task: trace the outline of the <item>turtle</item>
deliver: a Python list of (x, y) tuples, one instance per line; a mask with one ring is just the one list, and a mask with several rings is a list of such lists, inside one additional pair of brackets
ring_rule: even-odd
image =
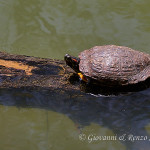
[(109, 86), (121, 86), (137, 84), (137, 83), (142, 82), (146, 80), (150, 77), (150, 55), (146, 53), (140, 51), (134, 50), (131, 48), (123, 46), (109, 45), (105, 45), (103, 46), (95, 46), (87, 50), (82, 51), (79, 55), (78, 57), (71, 56), (67, 53), (64, 57), (64, 59), (67, 65), (71, 67), (79, 76), (84, 82), (100, 85)]

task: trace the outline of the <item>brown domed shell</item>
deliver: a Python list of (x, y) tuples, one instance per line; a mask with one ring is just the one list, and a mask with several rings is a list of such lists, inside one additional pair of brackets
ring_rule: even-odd
[(80, 59), (79, 70), (86, 76), (96, 80), (99, 84), (99, 81), (105, 85), (124, 85), (133, 84), (146, 80), (149, 76), (150, 78), (150, 55), (142, 52), (137, 51), (127, 47), (121, 46), (109, 45), (105, 45), (107, 46), (96, 46), (88, 50), (86, 50), (80, 53), (79, 56)]

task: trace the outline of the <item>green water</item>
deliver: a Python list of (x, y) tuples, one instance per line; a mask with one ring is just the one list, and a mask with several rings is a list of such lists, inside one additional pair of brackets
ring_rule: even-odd
[[(89, 95), (83, 94), (65, 93), (61, 97), (54, 93), (48, 94), (34, 91), (10, 91), (0, 90), (0, 150), (65, 150), (69, 149), (103, 150), (150, 150), (150, 143), (148, 140), (134, 141), (125, 141), (117, 140), (113, 141), (105, 140), (98, 140), (90, 142), (87, 138), (91, 135), (104, 136), (116, 136), (124, 135), (128, 136), (131, 134), (150, 137), (150, 121), (149, 117), (150, 111), (150, 91), (148, 90), (126, 96), (110, 98), (105, 97), (99, 98)], [(64, 54), (68, 53), (77, 56), (82, 50), (90, 48), (96, 45), (104, 45), (113, 44), (126, 46), (150, 53), (150, 4), (149, 0), (85, 0), (0, 0), (0, 47), (1, 51), (18, 54), (48, 58), (63, 59)], [(86, 136), (86, 140), (80, 140), (80, 134)]]

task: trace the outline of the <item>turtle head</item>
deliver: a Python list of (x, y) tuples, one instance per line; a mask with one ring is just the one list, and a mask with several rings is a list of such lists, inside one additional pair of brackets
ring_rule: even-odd
[(80, 59), (69, 55), (70, 54), (66, 54), (64, 57), (64, 61), (65, 60), (67, 65), (71, 67), (75, 72), (79, 73), (80, 72), (79, 69), (79, 65)]

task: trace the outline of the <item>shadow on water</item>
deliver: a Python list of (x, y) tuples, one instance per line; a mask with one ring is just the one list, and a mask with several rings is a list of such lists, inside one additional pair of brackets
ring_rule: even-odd
[[(90, 80), (90, 82), (88, 83), (85, 82), (80, 79), (78, 75), (73, 73), (70, 77), (69, 80), (70, 84), (78, 86), (80, 86), (80, 90), (85, 93), (88, 93), (94, 96), (98, 97), (105, 96), (109, 97), (122, 95), (126, 95), (136, 92), (142, 91), (147, 89), (150, 88), (150, 78), (147, 79), (147, 80), (140, 82), (136, 84), (132, 84), (123, 86), (118, 86), (120, 87), (115, 86), (107, 87), (109, 86), (104, 86), (103, 83), (95, 84), (90, 84), (93, 83), (97, 83), (97, 81), (95, 80)], [(106, 82), (104, 83), (108, 82), (109, 85), (109, 81), (103, 81)]]
[[(46, 109), (61, 113), (66, 115), (76, 123), (83, 127), (88, 125), (92, 123), (95, 123), (108, 128), (112, 130), (115, 134), (120, 135), (126, 134), (127, 135), (131, 134), (141, 136), (146, 136), (150, 137), (144, 127), (150, 123), (150, 89), (145, 90), (140, 92), (133, 93), (128, 95), (124, 95), (113, 97), (95, 97), (89, 94), (84, 93), (79, 91), (66, 91), (61, 89), (54, 90), (39, 88), (31, 88), (27, 88), (11, 89), (0, 89), (0, 104), (2, 105), (22, 107), (30, 107), (35, 108)], [(134, 149), (138, 150), (143, 148), (146, 149), (150, 147), (149, 141), (140, 141), (133, 141), (135, 142), (127, 141), (122, 142), (130, 149)]]

